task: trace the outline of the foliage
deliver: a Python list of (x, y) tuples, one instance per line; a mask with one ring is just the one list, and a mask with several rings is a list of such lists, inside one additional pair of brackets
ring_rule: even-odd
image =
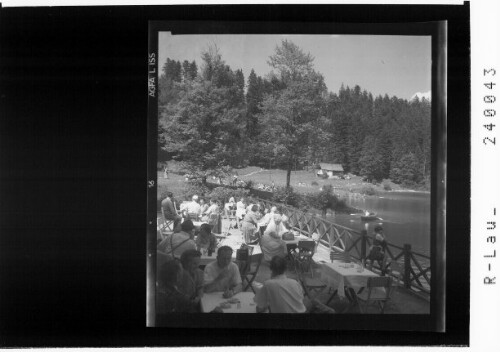
[(189, 181), (186, 186), (184, 196), (185, 200), (190, 200), (193, 195), (197, 195), (201, 197), (206, 197), (210, 193), (210, 189), (204, 184), (197, 180), (193, 180), (195, 181)]
[(311, 184), (311, 186), (319, 186), (318, 182), (314, 181), (312, 181)]
[(241, 124), (244, 114), (244, 108), (241, 81), (242, 73), (236, 74), (224, 63), (216, 47), (210, 47), (202, 55), (203, 63), (199, 79), (179, 83), (173, 87), (177, 90), (178, 99), (168, 104), (160, 118), (160, 142), (162, 149), (175, 154), (174, 158), (183, 161), (186, 165), (189, 173), (205, 182), (206, 178), (211, 176), (220, 177), (228, 176), (233, 166), (241, 163), (241, 154), (244, 149), (243, 134)]
[(370, 196), (376, 195), (377, 192), (374, 187), (366, 185), (360, 189), (359, 193)]
[(164, 64), (159, 81), (159, 161), (175, 160), (184, 162), (182, 172), (190, 173), (203, 182), (209, 176), (224, 177), (230, 174), (231, 168), (252, 165), (268, 168), (286, 169), (286, 186), (290, 185), (291, 170), (307, 165), (317, 166), (319, 162), (340, 163), (346, 172), (364, 177), (367, 181), (376, 182), (389, 178), (395, 183), (414, 188), (429, 188), (431, 169), (431, 105), (428, 100), (416, 98), (410, 101), (386, 95), (374, 97), (357, 85), (351, 87), (342, 85), (338, 92), (328, 92), (322, 75), (314, 70), (314, 58), (290, 41), (283, 40), (268, 61), (272, 71), (264, 77), (259, 77), (253, 69), (247, 79), (247, 88), (245, 92), (245, 78), (241, 69), (228, 67), (216, 45), (208, 46), (202, 53), (199, 69), (195, 61), (178, 61), (168, 58)]
[(387, 191), (391, 191), (392, 189), (392, 188), (389, 181), (388, 180), (384, 180), (382, 183), (383, 187), (383, 189)]
[(239, 188), (235, 190), (227, 187), (215, 187), (208, 195), (208, 197), (212, 199), (213, 198), (215, 199), (222, 204), (226, 203), (229, 199), (229, 198), (234, 197), (235, 199), (236, 200), (242, 197), (246, 198), (249, 194), (249, 190)]
[(292, 206), (297, 208), (301, 208), (304, 202), (303, 201), (302, 196), (294, 191), (293, 187), (277, 187), (274, 192), (272, 197), (272, 201), (279, 203), (283, 203), (283, 204)]
[(419, 164), (418, 159), (414, 153), (408, 153), (403, 155), (395, 161), (394, 165), (391, 171), (391, 178), (395, 183), (399, 183), (410, 186), (415, 184), (420, 183), (422, 176), (419, 169)]
[(324, 100), (323, 96), (326, 92), (326, 86), (322, 76), (314, 71), (312, 67), (313, 58), (308, 54), (303, 53), (301, 49), (291, 42), (284, 40), (268, 62), (277, 72), (284, 88), (271, 94), (267, 94), (261, 105), (261, 113), (259, 117), (261, 146), (267, 151), (272, 151), (274, 158), (284, 165), (287, 170), (287, 179), (286, 186), (290, 188), (290, 176), (292, 167), (302, 160), (307, 159), (309, 148), (304, 147), (310, 145), (313, 138), (317, 140), (323, 137), (322, 129), (318, 127), (323, 113)]

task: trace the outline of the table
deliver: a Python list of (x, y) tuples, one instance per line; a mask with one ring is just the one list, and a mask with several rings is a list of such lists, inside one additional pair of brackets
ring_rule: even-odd
[(345, 263), (341, 261), (333, 261), (333, 263), (324, 263), (321, 267), (321, 279), (327, 282), (335, 290), (331, 298), (330, 296), (329, 302), (336, 293), (341, 297), (345, 297), (345, 293), (344, 290), (345, 286), (349, 286), (357, 292), (360, 289), (366, 286), (369, 277), (377, 277), (380, 276), (365, 268), (359, 273), (357, 269), (359, 264), (351, 263)]
[(282, 240), (288, 245), (298, 245), (298, 242), (301, 241), (314, 241), (313, 239), (302, 234), (294, 234), (294, 239), (292, 240)]
[[(255, 295), (253, 292), (240, 292), (232, 297), (240, 299), (241, 305), (239, 309), (237, 304), (231, 304), (231, 308), (223, 309), (223, 313), (256, 313), (256, 305), (253, 299)], [(204, 293), (201, 299), (201, 310), (205, 313), (210, 312), (214, 309), (221, 303), (226, 301), (229, 299), (223, 298), (223, 292), (215, 292), (211, 293)]]

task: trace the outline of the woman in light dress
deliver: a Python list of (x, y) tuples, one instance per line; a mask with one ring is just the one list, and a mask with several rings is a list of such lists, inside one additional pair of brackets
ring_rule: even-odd
[(258, 229), (257, 225), (259, 220), (258, 206), (254, 204), (251, 208), (249, 212), (247, 212), (243, 219), (241, 229), (243, 238), (245, 243), (248, 244), (254, 242), (258, 237)]
[(267, 227), (261, 240), (261, 248), (264, 255), (264, 261), (269, 261), (275, 256), (285, 257), (287, 253), (287, 249), (286, 244), (281, 238), (282, 234), (288, 231), (284, 225), (280, 214), (274, 214), (269, 223)]
[(246, 206), (244, 200), (244, 198), (241, 198), (236, 204), (236, 216), (238, 227), (240, 226), (241, 221), (242, 221), (244, 216), (246, 213)]

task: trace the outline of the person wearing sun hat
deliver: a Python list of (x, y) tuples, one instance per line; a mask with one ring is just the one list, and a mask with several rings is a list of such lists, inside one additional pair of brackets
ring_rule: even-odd
[(384, 234), (383, 228), (381, 225), (377, 225), (374, 229), (374, 236), (372, 245), (369, 249), (369, 253), (367, 259), (371, 261), (369, 268), (371, 270), (373, 266), (374, 261), (377, 261), (381, 269), (383, 275), (385, 272), (385, 266), (387, 247), (387, 243)]

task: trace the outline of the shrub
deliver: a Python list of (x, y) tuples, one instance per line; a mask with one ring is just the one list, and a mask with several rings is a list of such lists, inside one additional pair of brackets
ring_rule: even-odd
[(319, 186), (318, 182), (314, 181), (312, 181), (311, 184), (311, 186)]
[(377, 192), (376, 191), (372, 186), (363, 186), (360, 191), (361, 194), (367, 195), (369, 196), (376, 195)]
[(236, 201), (241, 197), (246, 198), (248, 197), (250, 191), (246, 189), (239, 188), (235, 189), (223, 187), (217, 187), (207, 194), (207, 197), (216, 199), (216, 200), (222, 204), (226, 203), (229, 199), (229, 198), (234, 197)]
[(392, 188), (388, 180), (384, 180), (382, 184), (383, 185), (383, 189), (386, 191), (391, 191), (392, 189)]
[(210, 189), (206, 186), (201, 183), (201, 182), (195, 180), (187, 183), (185, 190), (184, 197), (185, 200), (190, 200), (193, 195), (197, 195), (201, 197), (206, 197), (206, 195), (210, 193)]
[(283, 204), (292, 206), (298, 208), (302, 207), (303, 200), (303, 196), (295, 192), (292, 187), (286, 188), (288, 187), (277, 187), (274, 192), (272, 197), (272, 201), (279, 203), (283, 203)]

